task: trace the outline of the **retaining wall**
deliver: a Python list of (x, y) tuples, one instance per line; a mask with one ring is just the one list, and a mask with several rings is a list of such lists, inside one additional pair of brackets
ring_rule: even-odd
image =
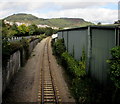
[[(12, 78), (14, 78), (15, 73), (16, 73), (20, 70), (21, 66), (24, 66), (27, 60), (26, 57), (26, 52), (23, 48), (23, 50), (20, 51), (20, 50), (17, 51), (10, 56), (10, 58), (7, 63), (6, 67), (3, 67), (2, 70), (2, 91), (4, 92), (7, 87), (9, 84)], [(32, 51), (37, 44), (40, 40), (41, 39), (37, 39), (35, 40), (31, 42), (30, 41), (29, 48), (29, 52), (27, 53), (31, 54)]]

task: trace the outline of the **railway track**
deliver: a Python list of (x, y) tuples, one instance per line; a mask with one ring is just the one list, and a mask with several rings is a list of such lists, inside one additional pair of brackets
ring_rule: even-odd
[(38, 98), (40, 103), (41, 101), (41, 104), (48, 103), (59, 104), (61, 101), (59, 94), (59, 92), (55, 84), (55, 82), (54, 78), (52, 74), (52, 70), (49, 54), (48, 50), (49, 51), (48, 47), (49, 49), (49, 43), (50, 39), (49, 37), (46, 41), (44, 48), (43, 54), (43, 58), (41, 71), (40, 76), (41, 74), (40, 85), (40, 89), (38, 93)]

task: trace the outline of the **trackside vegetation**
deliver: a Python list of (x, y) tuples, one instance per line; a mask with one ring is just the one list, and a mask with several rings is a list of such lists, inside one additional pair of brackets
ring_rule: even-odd
[[(29, 56), (29, 54), (28, 50), (30, 42), (32, 42), (34, 40), (38, 39), (40, 40), (46, 37), (47, 36), (51, 35), (56, 31), (58, 30), (53, 30), (53, 29), (49, 27), (43, 28), (39, 28), (37, 25), (33, 24), (26, 26), (28, 25), (23, 24), (18, 26), (18, 25), (14, 23), (15, 24), (10, 25), (12, 24), (7, 23), (3, 20), (1, 20), (2, 24), (1, 22), (2, 30), (2, 57), (3, 61), (2, 63), (4, 68), (6, 66), (7, 62), (7, 60), (11, 57), (9, 56), (18, 50), (23, 51), (21, 50), (25, 50), (26, 58), (27, 60)], [(7, 40), (13, 37), (22, 37), (22, 39), (13, 41), (11, 41)], [(23, 38), (26, 36), (31, 36), (28, 38)]]
[(111, 49), (111, 54), (112, 58), (106, 61), (109, 63), (110, 67), (110, 71), (109, 72), (110, 78), (114, 84), (115, 88), (113, 95), (112, 101), (113, 103), (117, 103), (118, 99), (119, 96), (120, 98), (120, 94), (117, 93), (120, 93), (120, 46), (117, 46)]
[(2, 62), (3, 60), (2, 64), (4, 68), (5, 67), (7, 63), (7, 60), (11, 57), (9, 56), (18, 50), (22, 51), (24, 49), (26, 53), (25, 52), (26, 56), (25, 54), (27, 60), (29, 56), (29, 52), (28, 54), (29, 51), (28, 50), (30, 42), (31, 42), (37, 39), (41, 40), (47, 36), (44, 34), (36, 37), (32, 37), (28, 39), (24, 38), (20, 39), (22, 40), (17, 41), (13, 41), (11, 42), (7, 40), (3, 40), (2, 43), (2, 60), (3, 58)]
[[(56, 57), (58, 61), (58, 63), (62, 65), (63, 67), (64, 68), (69, 80), (68, 81), (69, 88), (71, 92), (71, 93), (75, 99), (77, 104), (96, 104), (109, 103), (113, 102), (113, 104), (117, 104), (120, 100), (119, 101), (120, 93), (120, 89), (119, 91), (120, 84), (119, 80), (120, 76), (120, 47), (116, 47), (111, 50), (112, 58), (112, 59), (106, 61), (110, 63), (110, 70), (108, 74), (110, 75), (110, 79), (114, 82), (110, 82), (108, 85), (108, 86), (101, 85), (98, 81), (90, 77), (86, 72), (86, 57), (84, 49), (82, 49), (82, 56), (81, 56), (79, 61), (78, 61), (74, 59), (74, 55), (70, 55), (66, 50), (65, 46), (64, 45), (64, 40), (62, 39), (58, 39), (56, 42), (52, 41), (53, 53)], [(116, 93), (116, 89), (117, 87), (117, 91)]]
[(83, 50), (83, 54), (80, 61), (76, 61), (73, 57), (73, 56), (68, 53), (65, 48), (64, 44), (64, 40), (62, 39), (58, 39), (57, 42), (54, 43), (54, 41), (52, 45), (53, 45), (53, 54), (57, 56), (57, 60), (58, 59), (60, 64), (62, 64), (65, 69), (65, 70), (70, 77), (70, 84), (71, 88), (70, 89), (73, 95), (76, 100), (77, 104), (78, 103), (80, 99), (82, 103), (83, 102), (89, 102), (87, 101), (86, 101), (86, 97), (84, 97), (88, 94), (86, 92), (87, 87), (86, 82), (81, 84), (79, 83), (81, 82), (85, 82), (82, 80), (86, 80), (85, 75), (86, 77), (86, 73), (85, 69), (86, 67), (85, 58), (86, 60), (85, 56), (85, 52)]
[(26, 24), (22, 24), (18, 26), (16, 23), (12, 24), (12, 25), (8, 23), (4, 23), (6, 22), (3, 20), (2, 21), (2, 38), (10, 38), (14, 36), (20, 37), (23, 36), (33, 36), (37, 35), (44, 34), (48, 36), (49, 36), (56, 32), (58, 30), (54, 29), (50, 28), (52, 27), (47, 27), (45, 28), (39, 27), (35, 24), (32, 24), (27, 26)]

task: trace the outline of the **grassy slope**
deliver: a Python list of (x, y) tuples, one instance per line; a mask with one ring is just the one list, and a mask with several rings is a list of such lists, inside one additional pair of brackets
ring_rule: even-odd
[(63, 28), (64, 27), (78, 27), (87, 25), (91, 25), (92, 23), (82, 20), (84, 19), (76, 18), (59, 18), (47, 19), (39, 18), (30, 14), (16, 14), (9, 16), (5, 18), (6, 20), (14, 22), (23, 22), (33, 24), (40, 24), (52, 26)]

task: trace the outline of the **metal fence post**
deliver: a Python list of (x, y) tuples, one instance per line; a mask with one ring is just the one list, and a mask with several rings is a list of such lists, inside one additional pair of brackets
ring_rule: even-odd
[(68, 30), (67, 33), (67, 52), (68, 50), (68, 39), (69, 41), (68, 36)]
[(87, 51), (88, 49), (87, 56), (87, 72), (89, 75), (90, 71), (90, 67), (91, 55), (91, 51), (92, 45), (91, 41), (92, 43), (91, 36), (91, 28), (92, 27), (88, 26), (88, 35), (87, 33), (88, 37), (88, 41), (87, 39), (88, 43), (88, 47)]

